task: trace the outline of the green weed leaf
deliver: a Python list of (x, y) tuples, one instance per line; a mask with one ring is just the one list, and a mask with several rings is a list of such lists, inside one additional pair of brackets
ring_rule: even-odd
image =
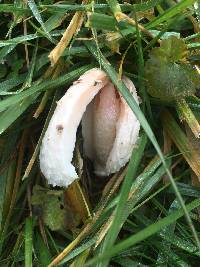
[(150, 53), (150, 57), (147, 61), (145, 65), (145, 72), (146, 84), (148, 92), (151, 96), (158, 98), (165, 101), (171, 101), (175, 99), (182, 98), (189, 96), (194, 94), (199, 84), (199, 76), (195, 68), (187, 62), (187, 57), (188, 53), (187, 48), (183, 41), (173, 36), (168, 39), (162, 41), (161, 46), (158, 48), (153, 49)]
[(180, 61), (185, 61), (188, 55), (187, 45), (184, 42), (184, 41), (174, 36), (171, 36), (170, 38), (163, 40), (159, 48), (155, 48), (151, 51), (150, 55), (151, 59), (153, 57), (159, 58), (159, 60), (163, 61), (170, 62), (174, 63)]
[(65, 205), (64, 200), (63, 190), (50, 190), (40, 187), (42, 186), (36, 185), (33, 190), (32, 203), (35, 208), (36, 212), (38, 211), (38, 214), (43, 217), (42, 218), (44, 222), (50, 229), (54, 231), (59, 230), (63, 230), (68, 228), (73, 229), (76, 224), (78, 220), (77, 216), (70, 210), (70, 208)]

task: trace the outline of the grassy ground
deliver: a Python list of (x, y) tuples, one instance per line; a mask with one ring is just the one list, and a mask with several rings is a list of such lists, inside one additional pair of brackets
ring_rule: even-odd
[[(177, 1), (173, 0), (123, 1), (108, 0), (104, 1), (66, 1), (6, 0), (0, 2), (0, 171), (0, 266), (96, 266), (100, 267), (113, 266), (199, 266), (200, 248), (199, 234), (200, 194), (199, 188), (200, 168), (200, 151), (199, 132), (200, 106), (199, 93), (200, 83), (198, 69), (200, 62), (200, 7), (193, 7), (196, 1), (188, 0)], [(91, 163), (82, 154), (82, 138), (79, 130), (77, 136), (77, 143), (74, 158), (81, 181), (68, 189), (50, 187), (39, 171), (38, 156), (41, 141), (58, 99), (63, 95), (70, 84), (86, 71), (95, 66), (104, 69), (137, 116), (142, 126), (138, 142), (128, 166), (110, 178), (100, 179), (93, 174)], [(139, 108), (125, 86), (120, 80), (123, 71), (132, 80), (136, 86), (142, 102)], [(85, 197), (80, 194), (80, 184)]]

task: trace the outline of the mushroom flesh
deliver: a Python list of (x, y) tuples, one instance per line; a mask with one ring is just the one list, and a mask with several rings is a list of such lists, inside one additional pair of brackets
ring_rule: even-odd
[[(100, 176), (105, 176), (116, 172), (128, 162), (139, 134), (140, 124), (133, 112), (123, 98), (118, 92), (104, 71), (95, 68), (88, 71), (84, 74), (69, 88), (64, 96), (58, 101), (57, 106), (51, 119), (48, 127), (44, 136), (40, 150), (40, 167), (42, 172), (50, 184), (60, 186), (69, 186), (78, 176), (72, 163), (73, 153), (75, 145), (77, 129), (82, 119), (83, 146), (85, 155), (94, 162), (94, 169), (96, 174)], [(123, 77), (123, 81), (132, 94), (138, 104), (138, 97), (134, 86), (130, 79)]]

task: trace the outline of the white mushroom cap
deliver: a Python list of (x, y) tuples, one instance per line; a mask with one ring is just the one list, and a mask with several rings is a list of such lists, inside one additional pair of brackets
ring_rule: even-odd
[[(42, 172), (50, 184), (68, 187), (78, 176), (72, 163), (73, 153), (75, 145), (77, 129), (82, 118), (82, 130), (84, 142), (84, 152), (93, 161), (96, 174), (104, 176), (108, 175), (117, 171), (128, 162), (132, 152), (133, 147), (137, 140), (140, 128), (140, 124), (130, 108), (125, 101), (119, 94), (107, 76), (106, 73), (99, 69), (92, 69), (80, 77), (68, 90), (58, 103), (43, 139), (40, 151), (40, 167)], [(138, 103), (138, 99), (135, 87), (129, 79), (124, 77), (123, 79), (126, 85), (131, 92)]]
[[(82, 119), (82, 128), (84, 151), (89, 158), (94, 161), (95, 167), (95, 172), (99, 164), (103, 166), (105, 165), (105, 161), (108, 157), (113, 146), (116, 134), (116, 124), (119, 116), (120, 106), (119, 95), (111, 82), (109, 82), (95, 97), (93, 101), (90, 103), (85, 112)], [(115, 95), (118, 94), (118, 97)]]
[[(95, 173), (100, 176), (106, 176), (116, 172), (127, 163), (131, 156), (132, 151), (139, 134), (140, 124), (136, 117), (122, 96), (116, 97), (118, 93), (110, 81), (100, 92), (95, 98), (95, 100), (87, 108), (82, 120), (82, 129), (84, 141), (84, 150), (86, 154), (94, 163)], [(139, 104), (137, 93), (135, 87), (130, 79), (123, 77), (123, 81), (132, 94), (138, 104)]]
[[(106, 165), (105, 174), (115, 173), (116, 172), (127, 163), (131, 156), (134, 146), (137, 141), (139, 133), (140, 128), (140, 124), (135, 115), (131, 109), (122, 96), (120, 96), (121, 100), (120, 111), (119, 117), (117, 121), (116, 128), (116, 135), (112, 149), (110, 152)], [(132, 94), (138, 105), (139, 101), (135, 87), (131, 80), (124, 76), (123, 81)]]
[(72, 183), (78, 176), (72, 163), (73, 153), (75, 145), (77, 128), (85, 111), (87, 106), (98, 92), (102, 88), (108, 83), (108, 78), (106, 74), (99, 69), (92, 69), (83, 75), (70, 87), (65, 95), (58, 101), (57, 106), (48, 127), (42, 142), (39, 159), (40, 159), (40, 169), (51, 185), (64, 186), (66, 187)]

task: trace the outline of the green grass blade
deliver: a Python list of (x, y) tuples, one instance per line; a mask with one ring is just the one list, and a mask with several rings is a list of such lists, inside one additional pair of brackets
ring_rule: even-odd
[(185, 205), (181, 195), (178, 190), (178, 189), (169, 169), (168, 168), (161, 150), (152, 130), (147, 121), (145, 117), (138, 106), (136, 102), (129, 91), (124, 84), (122, 80), (119, 80), (117, 75), (114, 69), (111, 65), (104, 57), (100, 52), (96, 50), (94, 42), (87, 42), (86, 40), (85, 44), (91, 52), (98, 62), (99, 60), (100, 64), (107, 73), (113, 83), (122, 95), (140, 122), (144, 130), (155, 148), (158, 154), (162, 161), (164, 167), (169, 178), (175, 193), (178, 199), (186, 217), (188, 223), (190, 227), (196, 242), (199, 249), (200, 251), (200, 242), (197, 234), (191, 219)]
[(0, 12), (5, 12), (3, 13), (8, 12), (16, 13), (20, 14), (18, 13), (22, 14), (26, 13), (27, 14), (29, 10), (26, 8), (22, 7), (18, 7), (12, 4), (2, 4), (1, 2), (0, 7)]
[(121, 12), (121, 8), (117, 0), (107, 0), (108, 5), (109, 3), (110, 8), (112, 11), (114, 15), (114, 16), (118, 14), (117, 13)]
[(34, 236), (34, 248), (36, 252), (37, 257), (39, 262), (39, 266), (42, 267), (47, 267), (49, 263), (50, 263), (52, 258), (51, 254), (49, 250), (42, 239), (40, 234), (37, 231)]
[(36, 4), (35, 5), (35, 1), (33, 0), (28, 0), (28, 2), (27, 2), (29, 7), (31, 10), (33, 14), (33, 15), (35, 18), (40, 24), (42, 28), (46, 34), (46, 35), (51, 42), (52, 40), (51, 36), (46, 28), (41, 16)]
[(5, 40), (0, 40), (0, 47), (8, 46), (13, 45), (17, 45), (17, 44), (32, 40), (38, 37), (36, 34), (28, 34), (30, 35), (20, 36), (7, 40), (3, 41)]
[[(109, 249), (109, 251), (105, 252), (105, 253), (94, 258), (86, 263), (85, 267), (90, 266), (94, 266), (95, 263), (99, 262), (112, 257), (117, 254), (122, 252), (124, 250), (142, 241), (160, 231), (162, 228), (167, 226), (173, 223), (184, 215), (184, 210), (180, 209), (176, 211), (171, 213), (171, 214), (155, 223), (149, 226), (132, 236), (121, 242)], [(194, 209), (200, 206), (200, 199), (196, 199), (186, 206), (187, 211), (189, 212)]]
[(16, 45), (11, 45), (8, 47), (3, 47), (0, 51), (0, 63), (5, 57), (5, 55), (6, 57), (9, 53), (15, 49)]
[(199, 155), (200, 151), (199, 147), (188, 139), (186, 135), (176, 121), (172, 115), (167, 111), (166, 111), (162, 113), (162, 123), (171, 139), (177, 147), (178, 148), (180, 152), (188, 163), (190, 167), (199, 178), (200, 176)]
[(26, 73), (19, 75), (16, 77), (5, 80), (4, 81), (0, 83), (0, 95), (9, 95), (16, 94), (17, 91), (7, 92), (9, 91), (16, 87), (17, 86), (23, 83), (24, 82), (27, 75), (27, 73)]
[[(138, 147), (137, 148), (133, 150), (132, 156), (128, 166), (127, 174), (126, 174), (124, 182), (123, 182), (119, 197), (117, 206), (115, 212), (115, 218), (109, 230), (105, 241), (102, 249), (102, 253), (112, 246), (114, 243), (120, 230), (123, 218), (122, 214), (123, 215), (125, 207), (131, 188), (131, 186), (135, 177), (139, 164), (143, 155), (143, 154), (147, 141), (146, 135), (143, 134), (140, 138), (138, 143)], [(107, 266), (109, 262), (105, 261), (100, 264), (99, 267), (106, 266)]]
[(36, 44), (34, 49), (33, 52), (32, 58), (30, 63), (28, 72), (27, 77), (25, 83), (23, 87), (30, 87), (32, 83), (34, 70), (35, 70), (36, 60), (37, 53), (38, 49), (38, 43), (36, 40)]
[[(63, 4), (45, 5), (41, 4), (40, 7), (40, 8), (44, 8), (53, 13), (54, 12), (59, 12), (63, 11), (66, 12), (83, 11), (87, 11), (91, 9), (91, 4), (80, 5), (76, 4), (77, 5)], [(143, 2), (145, 3), (127, 5), (126, 3), (124, 4), (119, 4), (120, 8), (121, 8), (122, 12), (136, 11), (137, 12), (141, 11), (145, 11), (149, 9), (153, 8), (157, 5), (161, 3), (164, 0), (150, 0), (147, 2)], [(96, 3), (98, 4), (93, 4), (92, 7), (95, 11), (100, 11), (105, 12), (110, 10), (110, 6), (107, 4), (100, 3), (102, 4), (100, 4)], [(12, 10), (12, 7), (10, 7), (10, 10)], [(0, 7), (0, 11), (1, 13), (1, 9)]]
[(39, 95), (38, 93), (34, 95), (26, 98), (18, 105), (14, 105), (10, 107), (5, 111), (1, 113), (0, 114), (0, 135), (5, 132), (6, 129), (26, 110), (34, 101)]
[[(1, 171), (0, 176), (0, 186), (1, 184), (0, 191), (0, 237), (1, 237), (2, 231), (4, 227), (5, 221), (5, 217), (6, 219), (9, 210), (11, 197), (12, 195), (12, 188), (13, 182), (15, 178), (16, 166), (16, 160), (12, 160), (9, 164), (9, 166), (3, 171)], [(3, 241), (3, 238), (1, 238), (0, 239), (0, 243), (4, 242)]]
[(145, 104), (147, 109), (148, 115), (151, 121), (153, 121), (153, 120), (149, 98), (145, 89), (144, 82), (143, 78), (141, 77), (144, 77), (144, 60), (142, 44), (141, 34), (139, 30), (138, 25), (136, 14), (135, 12), (136, 30), (137, 44), (138, 62), (139, 67), (138, 72), (138, 76), (139, 86), (142, 97), (143, 101), (144, 99), (143, 112), (145, 111)]
[(0, 112), (4, 111), (4, 110), (13, 105), (21, 101), (25, 98), (32, 95), (37, 93), (43, 91), (62, 86), (72, 82), (73, 81), (81, 75), (92, 67), (92, 65), (85, 65), (58, 78), (54, 80), (46, 81), (38, 85), (34, 85), (25, 91), (18, 93), (17, 95), (11, 96), (6, 99), (1, 101), (0, 104)]
[(46, 120), (38, 141), (28, 165), (27, 166), (25, 170), (24, 177), (23, 175), (22, 180), (26, 179), (29, 175), (32, 168), (38, 155), (43, 138), (49, 123), (55, 109), (56, 105), (57, 95), (57, 91), (56, 91), (53, 98)]
[[(114, 17), (106, 15), (107, 14), (97, 13), (93, 12), (89, 17), (88, 19), (87, 26), (92, 28), (99, 29), (104, 29), (110, 31), (116, 31), (117, 26), (117, 22)], [(132, 30), (128, 32), (133, 32)]]
[(191, 5), (194, 4), (196, 0), (182, 0), (177, 4), (168, 9), (163, 13), (152, 21), (146, 25), (146, 28), (149, 29), (153, 28), (157, 26), (175, 16), (178, 14), (179, 14), (185, 9)]
[(62, 260), (58, 266), (63, 266), (61, 265), (66, 266), (64, 265), (63, 264), (68, 262), (73, 259), (77, 256), (84, 252), (86, 250), (93, 246), (96, 243), (97, 239), (95, 236), (94, 238), (92, 238), (82, 244), (78, 247), (74, 249), (71, 253)]
[(75, 260), (70, 266), (71, 267), (77, 267), (84, 266), (85, 263), (88, 256), (90, 252), (90, 249), (87, 249), (83, 251)]
[(26, 219), (25, 224), (25, 267), (32, 267), (32, 257), (33, 245), (32, 241), (33, 243), (32, 237), (33, 239), (33, 225), (32, 218), (30, 217)]
[[(149, 192), (149, 191), (154, 184), (150, 182), (150, 189), (149, 188), (146, 188), (146, 181), (148, 181), (147, 186), (150, 180), (159, 180), (159, 176), (164, 174), (165, 172), (163, 166), (160, 167), (161, 163), (161, 161), (159, 158), (158, 160), (146, 167), (143, 173), (138, 176), (132, 185), (131, 190), (131, 192), (137, 191), (137, 194), (133, 194), (135, 195), (131, 198), (131, 201), (133, 201), (133, 197), (135, 202), (134, 205), (147, 193)], [(117, 204), (119, 200), (119, 196), (116, 196), (107, 207), (106, 206), (105, 212), (112, 208)], [(156, 175), (156, 179), (155, 177)]]

